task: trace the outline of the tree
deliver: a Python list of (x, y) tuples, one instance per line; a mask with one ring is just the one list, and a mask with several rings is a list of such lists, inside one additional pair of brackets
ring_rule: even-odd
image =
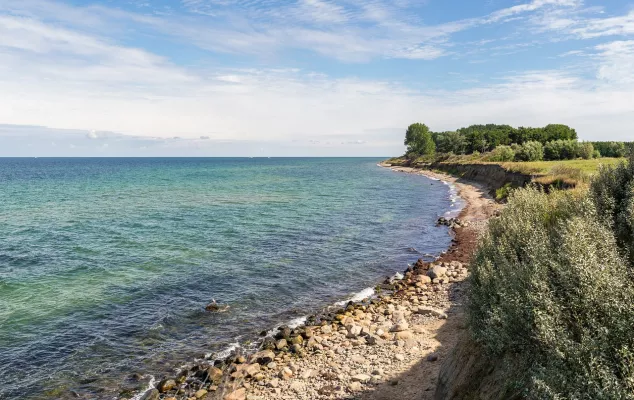
[[(575, 140), (578, 138), (575, 130), (566, 125), (560, 124), (549, 124), (544, 129), (544, 139), (547, 143), (549, 141), (560, 140)], [(544, 143), (544, 141), (541, 142)]]
[(432, 136), (436, 145), (436, 151), (442, 153), (464, 154), (466, 144), (465, 139), (460, 133), (453, 131), (448, 132), (436, 132), (432, 133)]
[(418, 123), (413, 123), (407, 129), (404, 144), (407, 145), (407, 153), (415, 153), (419, 155), (430, 155), (434, 154), (436, 146), (428, 127), (424, 124)]
[(544, 155), (544, 151), (543, 146), (539, 141), (529, 141), (520, 146), (516, 152), (516, 159), (519, 161), (539, 161), (543, 160)]

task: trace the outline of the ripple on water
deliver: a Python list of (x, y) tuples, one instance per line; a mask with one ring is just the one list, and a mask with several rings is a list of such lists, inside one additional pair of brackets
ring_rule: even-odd
[[(63, 398), (73, 391), (90, 398), (111, 398), (122, 390), (138, 390), (182, 364), (211, 353), (221, 354), (255, 336), (264, 328), (296, 323), (327, 305), (367, 295), (378, 281), (417, 259), (422, 254), (439, 254), (451, 243), (446, 228), (433, 227), (438, 216), (460, 207), (451, 186), (429, 185), (426, 177), (396, 173), (376, 166), (378, 159), (0, 159), (0, 265), (0, 360), (0, 374), (3, 378), (0, 397)], [(231, 305), (230, 312), (210, 315), (203, 308), (212, 298)]]

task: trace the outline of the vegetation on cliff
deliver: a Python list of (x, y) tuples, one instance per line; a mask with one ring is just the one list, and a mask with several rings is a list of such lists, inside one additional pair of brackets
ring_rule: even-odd
[(634, 158), (615, 167), (603, 167), (591, 183), (589, 191), (576, 191), (544, 193), (534, 188), (516, 190), (510, 195), (508, 205), (499, 217), (490, 221), (488, 229), (482, 239), (472, 264), (471, 290), (468, 311), (470, 328), (475, 340), (481, 344), (490, 358), (514, 367), (505, 369), (510, 392), (517, 398), (548, 399), (634, 399), (634, 281), (632, 277), (634, 246)]
[(523, 127), (515, 128), (508, 125), (489, 124), (485, 125), (475, 125), (446, 132), (432, 132), (426, 124), (416, 123), (407, 127), (405, 143), (407, 147), (406, 158), (411, 161), (436, 162), (452, 156), (463, 156), (487, 162), (527, 161), (589, 159), (603, 157), (624, 157), (634, 149), (634, 143), (616, 142), (579, 142), (576, 130), (564, 124), (550, 124), (541, 128)]

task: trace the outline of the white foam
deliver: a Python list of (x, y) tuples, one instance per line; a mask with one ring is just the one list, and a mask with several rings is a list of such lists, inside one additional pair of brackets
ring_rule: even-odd
[(146, 392), (147, 392), (155, 387), (156, 381), (155, 377), (151, 375), (150, 376), (150, 380), (147, 387), (141, 392), (135, 395), (131, 400), (140, 400)]
[(218, 353), (209, 353), (205, 354), (205, 358), (209, 359), (212, 355), (216, 354), (214, 360), (220, 360), (225, 358), (229, 356), (234, 351), (239, 348), (240, 348), (240, 344), (237, 342), (233, 342), (235, 343), (232, 343), (226, 348)]
[(347, 304), (348, 302), (353, 301), (351, 302), (356, 302), (364, 300), (374, 295), (375, 293), (374, 288), (369, 288), (363, 289), (363, 290), (357, 293), (352, 295), (351, 297), (346, 300), (335, 303), (335, 304), (339, 306), (343, 306)]
[(307, 320), (307, 316), (303, 316), (291, 320), (286, 324), (289, 328), (293, 329), (305, 324), (306, 320)]

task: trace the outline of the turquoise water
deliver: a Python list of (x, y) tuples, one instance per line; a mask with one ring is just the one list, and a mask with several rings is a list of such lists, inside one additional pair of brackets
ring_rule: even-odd
[[(115, 398), (133, 373), (160, 377), (184, 362), (252, 338), (265, 329), (315, 311), (370, 286), (426, 254), (438, 254), (450, 245), (447, 229), (433, 226), (436, 218), (452, 207), (448, 186), (420, 176), (397, 173), (375, 166), (379, 159), (54, 159), (45, 159), (0, 159), (0, 377), (0, 398)], [(203, 308), (213, 298), (230, 305), (230, 312), (210, 315)]]

